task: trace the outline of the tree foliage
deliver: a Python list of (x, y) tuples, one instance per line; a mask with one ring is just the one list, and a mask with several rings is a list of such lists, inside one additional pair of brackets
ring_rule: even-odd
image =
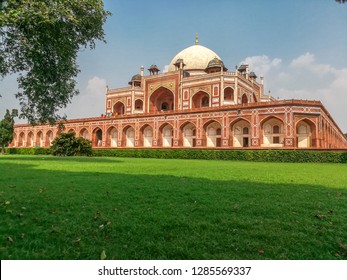
[(20, 102), (21, 108), (21, 117), (27, 118), (30, 123), (43, 122), (53, 122), (61, 118), (58, 114), (58, 110), (65, 107), (78, 92), (75, 79), (79, 71), (77, 63), (77, 54), (80, 48), (87, 48), (94, 49), (97, 40), (104, 40), (103, 25), (110, 13), (104, 9), (102, 0), (8, 0), (1, 1), (0, 20), (0, 74), (3, 78), (6, 74), (19, 73), (18, 81), (19, 91), (16, 95)]
[(3, 155), (5, 151), (5, 147), (6, 147), (11, 143), (13, 139), (14, 125), (14, 117), (18, 116), (18, 111), (16, 110), (12, 110), (11, 114), (7, 109), (4, 117), (0, 122), (0, 140), (1, 152)]
[(91, 156), (92, 154), (92, 150), (91, 141), (88, 140), (83, 138), (77, 138), (76, 139), (74, 132), (69, 133), (60, 133), (58, 137), (54, 139), (52, 143), (51, 150), (52, 154), (58, 156)]

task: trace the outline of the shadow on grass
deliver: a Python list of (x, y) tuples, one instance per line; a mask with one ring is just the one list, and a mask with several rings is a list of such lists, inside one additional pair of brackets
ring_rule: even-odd
[[(223, 181), (165, 175), (143, 175), (91, 172), (70, 172), (33, 169), (30, 165), (21, 165), (20, 174), (16, 164), (6, 163), (6, 171), (0, 178), (0, 206), (1, 222), (0, 259), (99, 259), (101, 253), (104, 249), (108, 259), (346, 259), (347, 255), (346, 235), (347, 227), (347, 191), (343, 189), (332, 189), (315, 185), (268, 184), (237, 180)], [(36, 158), (28, 157), (32, 160), (41, 160)], [(5, 167), (0, 165), (0, 171)]]

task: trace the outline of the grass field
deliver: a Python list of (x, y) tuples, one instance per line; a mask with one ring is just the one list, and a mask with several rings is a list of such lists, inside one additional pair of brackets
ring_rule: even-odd
[(58, 158), (47, 156), (0, 156), (0, 259), (99, 259), (103, 251), (108, 259), (347, 259), (347, 164), (310, 164), (185, 160), (140, 159), (128, 158)]

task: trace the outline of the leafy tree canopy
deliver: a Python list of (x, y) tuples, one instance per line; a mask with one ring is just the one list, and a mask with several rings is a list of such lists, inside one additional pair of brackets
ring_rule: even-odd
[(14, 125), (14, 117), (18, 116), (18, 111), (14, 109), (10, 114), (10, 110), (6, 110), (6, 113), (4, 117), (0, 122), (0, 141), (1, 153), (3, 154), (5, 150), (5, 147), (9, 145), (13, 139)]
[(65, 107), (78, 92), (75, 79), (79, 71), (76, 61), (79, 48), (87, 48), (94, 49), (97, 40), (104, 40), (103, 25), (110, 13), (104, 10), (103, 0), (5, 0), (0, 2), (0, 77), (12, 73), (19, 73), (18, 79), (19, 91), (16, 95), (20, 102), (21, 108), (20, 117), (28, 119), (31, 124), (48, 121), (52, 123), (61, 118), (58, 114), (58, 110)]

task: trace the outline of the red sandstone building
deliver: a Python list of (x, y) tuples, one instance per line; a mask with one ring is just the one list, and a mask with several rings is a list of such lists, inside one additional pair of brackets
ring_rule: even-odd
[[(145, 76), (143, 66), (140, 73), (132, 77), (128, 87), (106, 90), (106, 113), (100, 117), (69, 120), (64, 124), (66, 133), (74, 131), (77, 135), (91, 140), (94, 148), (160, 148), (164, 147), (185, 148), (279, 148), (347, 149), (347, 141), (342, 132), (320, 101), (286, 100), (276, 100), (264, 94), (263, 78), (258, 79), (254, 72), (249, 72), (248, 65), (237, 66), (234, 72), (229, 72), (219, 56), (211, 50), (198, 44), (197, 38), (196, 44), (183, 50), (173, 58), (166, 73), (160, 74), (157, 66), (153, 65), (148, 68), (150, 75)], [(58, 130), (57, 126), (41, 125), (16, 125), (12, 147), (49, 147), (52, 140), (57, 136)]]

